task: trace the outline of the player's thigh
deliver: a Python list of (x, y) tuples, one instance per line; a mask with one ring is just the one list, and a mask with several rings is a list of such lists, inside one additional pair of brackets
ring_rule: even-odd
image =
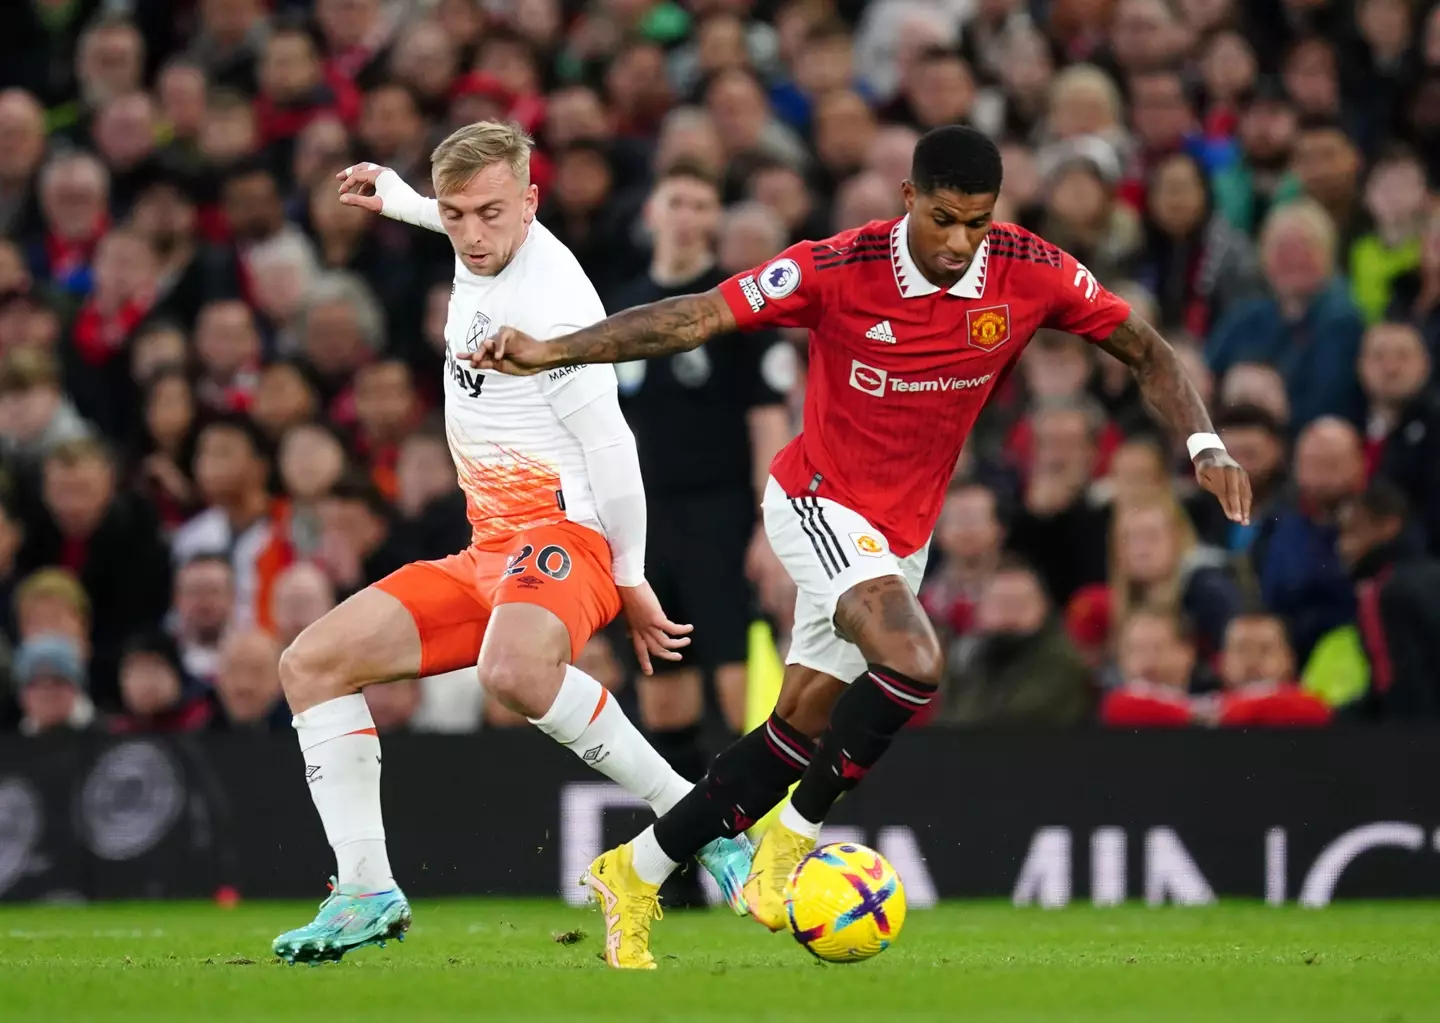
[(840, 598), (860, 583), (890, 575), (904, 575), (901, 559), (892, 552), (886, 538), (859, 513), (833, 500), (811, 496), (788, 498), (772, 478), (766, 492), (763, 507), (766, 531), (773, 550), (797, 586), (797, 611), (803, 601), (808, 607), (816, 607), (832, 621)]
[(851, 681), (870, 663), (880, 663), (925, 682), (938, 679), (940, 654), (938, 640), (915, 596), (924, 567), (923, 551), (901, 559), (892, 552), (887, 539), (860, 514), (836, 502), (816, 497), (786, 498), (773, 481), (765, 499), (765, 522), (773, 549), (797, 584), (796, 617), (789, 660)]
[(319, 702), (356, 691), (369, 684), (438, 673), (474, 663), (484, 619), (483, 611), (477, 612), (472, 594), (463, 582), (427, 564), (418, 562), (355, 594), (304, 630), (282, 655), (279, 674), (291, 707), (297, 714)]
[(943, 655), (939, 639), (906, 574), (902, 572), (867, 580), (851, 588), (839, 599), (835, 617), (837, 628), (853, 641), (867, 663), (883, 665), (919, 682), (938, 684), (943, 666)]
[(480, 659), (482, 682), (501, 691), (526, 685), (531, 672), (546, 678), (563, 677), (563, 670), (594, 633), (613, 620), (620, 606), (611, 571), (609, 546), (598, 532), (567, 522), (525, 531), (506, 543), (505, 554), (479, 581), (493, 608)]
[(833, 619), (833, 607), (825, 595), (817, 595), (801, 589), (797, 591), (790, 647), (786, 655), (787, 675), (790, 666), (797, 666), (849, 682), (865, 671), (867, 660), (856, 645), (837, 633)]
[(415, 627), (420, 649), (418, 675), (424, 677), (474, 667), (491, 611), (483, 591), (475, 585), (482, 554), (474, 548), (469, 549), (436, 561), (418, 562), (405, 566), (376, 583), (370, 588), (387, 594), (404, 607)]

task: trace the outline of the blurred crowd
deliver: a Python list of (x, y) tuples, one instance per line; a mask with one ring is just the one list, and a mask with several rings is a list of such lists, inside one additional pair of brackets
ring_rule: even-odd
[[(788, 244), (898, 215), (913, 142), (928, 127), (967, 122), (995, 136), (1006, 163), (998, 214), (1068, 249), (1174, 342), (1256, 492), (1253, 521), (1234, 525), (1194, 485), (1186, 455), (1148, 414), (1125, 367), (1072, 336), (1043, 331), (1028, 347), (968, 444), (942, 515), (922, 601), (949, 645), (947, 677), (931, 721), (969, 725), (1291, 725), (1440, 716), (1440, 395), (1431, 388), (1440, 314), (1440, 5), (1415, 0), (9, 0), (0, 14), (0, 625), (6, 641), (0, 723), (23, 732), (245, 730), (288, 726), (276, 670), (279, 650), (339, 600), (410, 560), (445, 556), (468, 543), (468, 525), (437, 412), (452, 257), (447, 240), (337, 203), (334, 173), (361, 158), (387, 165), (428, 192), (428, 151), (449, 129), (482, 118), (512, 119), (535, 137), (541, 220), (575, 251), (611, 311), (703, 270), (729, 274), (762, 262)], [(371, 687), (379, 727), (464, 730), (510, 722), (465, 679)], [(714, 404), (716, 420), (770, 410), (784, 440), (804, 394), (804, 337), (782, 332), (760, 363), (764, 394)], [(791, 595), (761, 537), (744, 559), (755, 605), (783, 646)], [(600, 637), (580, 655), (591, 673), (622, 689), (631, 670), (619, 642)], [(652, 195), (678, 166), (703, 195), (658, 209)], [(627, 413), (654, 421), (635, 373), (620, 368)], [(705, 361), (676, 364), (677, 387), (719, 387)], [(776, 439), (742, 427), (734, 434), (761, 468)]]

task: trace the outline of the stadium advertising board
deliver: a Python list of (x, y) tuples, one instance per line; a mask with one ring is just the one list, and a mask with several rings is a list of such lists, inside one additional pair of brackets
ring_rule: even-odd
[[(909, 734), (857, 792), (840, 804), (827, 834), (875, 845), (896, 865), (916, 907), (953, 897), (1007, 898), (1038, 906), (1130, 900), (1190, 904), (1235, 897), (1320, 906), (1335, 898), (1440, 897), (1440, 792), (1432, 769), (1440, 757), (1440, 731), (1356, 731), (1304, 733), (976, 734), (934, 731)], [(246, 897), (314, 897), (333, 864), (301, 777), (300, 757), (290, 736), (197, 736), (172, 739), (75, 738), (0, 742), (0, 900), (207, 897), (228, 886)], [(383, 784), (392, 861), (410, 894), (582, 895), (572, 881), (600, 846), (629, 838), (649, 814), (539, 735), (508, 733), (387, 737)]]

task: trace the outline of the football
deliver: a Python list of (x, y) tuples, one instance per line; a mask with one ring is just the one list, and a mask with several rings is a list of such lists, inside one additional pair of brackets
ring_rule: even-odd
[(893, 944), (905, 921), (906, 901), (903, 886), (891, 864), (878, 851), (853, 843), (837, 843), (817, 848), (799, 863), (789, 879), (786, 892), (786, 907), (790, 931), (797, 941), (820, 960), (836, 963), (852, 963), (872, 958)]

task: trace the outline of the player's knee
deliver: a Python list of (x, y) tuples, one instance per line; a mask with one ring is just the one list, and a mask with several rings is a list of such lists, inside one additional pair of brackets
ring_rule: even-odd
[(281, 653), (278, 666), (279, 678), (289, 706), (296, 714), (316, 704), (345, 694), (337, 652), (315, 639), (308, 633), (303, 633)]
[(896, 650), (889, 651), (881, 663), (915, 681), (938, 686), (942, 676), (944, 664), (944, 655), (937, 638), (933, 636), (912, 636)]
[(549, 708), (549, 700), (543, 699), (536, 665), (533, 661), (511, 656), (483, 657), (477, 669), (479, 680), (487, 695), (508, 709), (532, 719), (541, 718)]

